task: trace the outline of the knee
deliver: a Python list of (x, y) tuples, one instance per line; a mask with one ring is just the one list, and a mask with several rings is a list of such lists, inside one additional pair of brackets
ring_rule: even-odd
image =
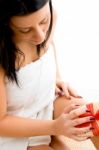
[(57, 97), (54, 103), (54, 119), (58, 117), (63, 111), (66, 107), (72, 104), (79, 105), (85, 105), (86, 103), (86, 102), (83, 98), (79, 98), (71, 97), (71, 99), (69, 100), (64, 96), (60, 96), (62, 97)]
[(81, 105), (85, 105), (87, 102), (84, 100), (86, 99), (80, 98), (71, 97), (70, 103), (72, 104), (72, 103)]
[(56, 99), (54, 103), (54, 106), (57, 110), (57, 106), (59, 108), (65, 108), (65, 107), (70, 105), (73, 104), (85, 105), (87, 102), (84, 100), (86, 99), (73, 97), (71, 95), (71, 99), (70, 100), (65, 97), (66, 96), (62, 96), (57, 98)]

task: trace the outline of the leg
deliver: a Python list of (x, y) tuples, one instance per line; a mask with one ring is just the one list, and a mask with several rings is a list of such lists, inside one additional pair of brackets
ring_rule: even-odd
[(78, 98), (74, 98), (74, 96), (71, 100), (67, 100), (65, 96), (61, 96), (63, 97), (59, 97), (55, 100), (54, 105), (54, 120), (56, 118), (63, 112), (64, 108), (72, 104), (82, 105), (86, 104), (86, 101), (83, 100)]
[[(73, 104), (82, 105), (86, 103), (87, 102), (83, 102), (85, 101), (77, 98), (72, 98), (71, 100), (67, 100), (65, 96), (61, 96), (63, 97), (59, 97), (55, 100), (54, 107), (54, 119), (58, 117), (63, 111), (65, 107), (71, 105), (69, 104)], [(52, 137), (52, 139), (51, 146), (56, 150), (69, 150), (71, 149), (67, 146), (65, 141), (67, 140), (63, 137), (65, 136), (60, 136), (58, 137)]]
[(71, 149), (67, 146), (65, 137), (64, 136), (60, 136), (56, 137), (57, 136), (52, 136), (52, 140), (50, 145), (52, 145), (50, 146), (54, 148), (54, 150), (69, 150)]
[[(86, 104), (86, 101), (83, 100), (78, 98), (72, 98), (71, 100), (67, 100), (66, 97), (62, 96), (63, 97), (59, 97), (55, 100), (54, 107), (54, 118), (57, 118), (63, 111), (65, 107), (70, 105), (71, 104), (75, 104), (82, 105)], [(65, 139), (64, 141), (64, 137), (60, 136), (61, 137), (53, 137), (52, 140), (52, 144), (51, 142), (52, 146), (53, 148), (54, 146), (55, 150), (57, 149), (56, 148), (58, 149), (57, 150), (69, 150), (69, 149), (66, 145), (66, 143), (64, 143)], [(91, 140), (93, 144), (94, 144), (97, 149), (98, 150), (99, 148), (99, 137), (93, 137)], [(59, 144), (59, 147), (62, 147), (63, 145), (63, 148), (59, 148), (59, 149), (57, 147)]]
[(31, 146), (26, 149), (28, 150), (54, 150), (54, 149), (47, 145), (40, 145), (38, 146)]
[(93, 137), (91, 140), (95, 146), (97, 150), (99, 150), (99, 136), (97, 137)]

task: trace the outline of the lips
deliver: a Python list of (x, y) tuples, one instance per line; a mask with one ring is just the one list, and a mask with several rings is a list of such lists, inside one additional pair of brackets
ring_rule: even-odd
[(26, 42), (32, 45), (37, 45), (41, 44), (44, 40), (41, 41), (39, 40), (27, 39), (29, 40), (25, 40)]
[(36, 45), (40, 44), (45, 40), (39, 41), (31, 40), (31, 42), (30, 40), (31, 44), (36, 44)]

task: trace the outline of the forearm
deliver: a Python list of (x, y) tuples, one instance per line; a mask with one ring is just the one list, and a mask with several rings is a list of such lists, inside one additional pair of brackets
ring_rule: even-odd
[(0, 121), (0, 136), (15, 137), (28, 137), (33, 136), (48, 135), (53, 135), (53, 122), (55, 121), (51, 120), (38, 120), (23, 118), (10, 116), (6, 116), (1, 120)]

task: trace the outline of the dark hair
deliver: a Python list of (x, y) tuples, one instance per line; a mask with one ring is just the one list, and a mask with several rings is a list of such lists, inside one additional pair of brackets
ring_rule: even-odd
[(13, 82), (14, 80), (18, 85), (18, 82), (15, 65), (16, 58), (16, 54), (19, 53), (23, 55), (24, 55), (20, 50), (16, 48), (13, 42), (11, 36), (12, 38), (12, 31), (8, 25), (7, 25), (12, 16), (18, 16), (27, 15), (38, 10), (44, 6), (48, 1), (49, 3), (51, 18), (49, 28), (47, 33), (46, 38), (41, 44), (37, 45), (37, 49), (38, 55), (39, 55), (41, 47), (43, 47), (45, 46), (48, 39), (50, 35), (52, 29), (53, 19), (53, 15), (52, 4), (51, 0), (0, 0), (0, 66), (4, 69), (5, 73), (5, 74), (9, 80)]

